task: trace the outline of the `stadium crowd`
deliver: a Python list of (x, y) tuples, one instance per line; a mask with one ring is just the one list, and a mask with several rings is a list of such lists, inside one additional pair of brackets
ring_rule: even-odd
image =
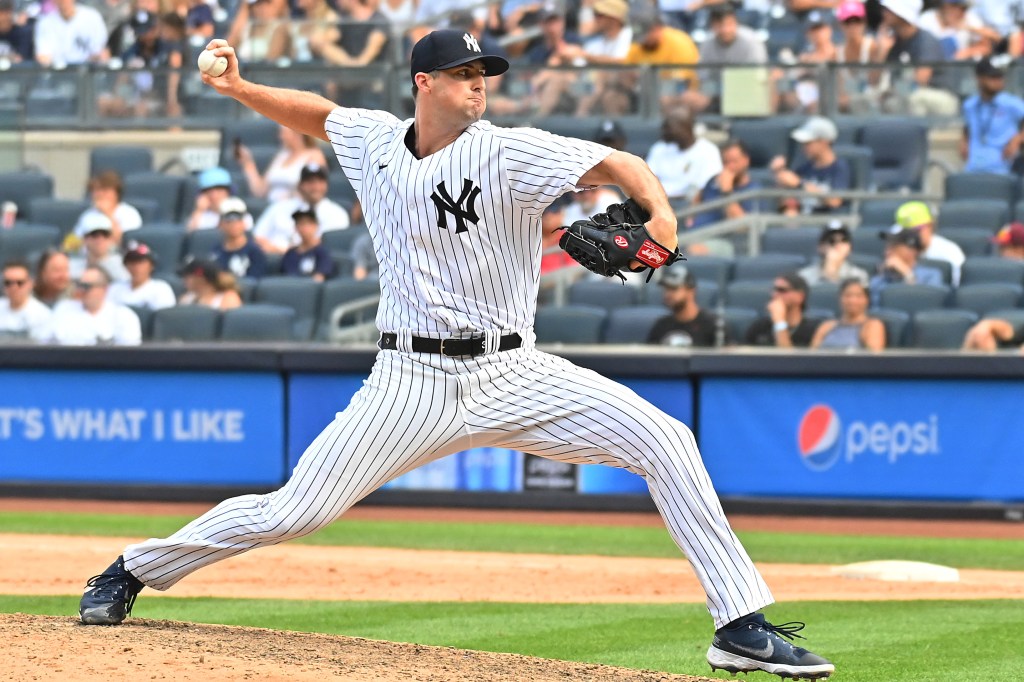
[[(96, 104), (101, 117), (188, 116), (182, 86), (198, 52), (213, 35), (228, 37), (245, 64), (359, 67), (404, 60), (411, 43), (435, 27), (458, 27), (523, 67), (521, 80), (489, 83), (489, 113), (504, 120), (542, 121), (548, 115), (604, 119), (590, 139), (643, 154), (681, 210), (717, 200), (716, 208), (691, 215), (680, 227), (689, 230), (755, 213), (836, 216), (824, 229), (770, 227), (758, 256), (738, 256), (729, 240), (708, 239), (690, 247), (691, 261), (649, 294), (631, 285), (626, 300), (573, 273), (568, 303), (601, 310), (600, 330), (616, 325), (608, 301), (621, 301), (640, 322), (636, 341), (710, 347), (735, 343), (835, 348), (951, 347), (987, 350), (1022, 345), (1024, 320), (1015, 314), (1024, 303), (1024, 226), (1012, 218), (1017, 213), (1024, 102), (1006, 87), (1013, 65), (1024, 53), (1024, 0), (744, 0), (690, 0), (643, 3), (607, 0), (473, 2), (456, 0), (138, 0), (114, 2), (0, 0), (0, 70), (36, 65), (57, 70), (76, 64), (100, 64), (115, 74)], [(62, 224), (41, 220), (31, 195), (18, 199), (1, 186), (0, 197), (13, 207), (10, 233), (0, 233), (5, 296), (0, 302), (0, 336), (54, 343), (138, 343), (154, 336), (155, 311), (189, 305), (224, 311), (274, 300), (265, 281), (299, 277), (315, 285), (314, 321), (294, 327), (294, 339), (324, 338), (328, 284), (373, 281), (376, 264), (358, 203), (323, 146), (280, 128), (276, 145), (255, 148), (236, 139), (223, 143), (221, 162), (154, 198), (136, 190), (156, 172), (95, 168), (81, 212)], [(903, 113), (929, 120), (962, 120), (964, 173), (1015, 182), (998, 205), (951, 226), (943, 222), (963, 205), (899, 202), (881, 225), (846, 224), (852, 204), (832, 191), (883, 187), (859, 176), (842, 130), (824, 114), (816, 67), (831, 62), (839, 113)], [(724, 144), (714, 145), (703, 132), (702, 115), (729, 113), (723, 74), (715, 66), (765, 65), (770, 112), (800, 116), (782, 135), (782, 153), (754, 159), (761, 151), (733, 128)], [(656, 65), (660, 134), (639, 150), (623, 120), (638, 113), (642, 77), (628, 66)], [(621, 198), (611, 187), (565, 197), (549, 211), (544, 223), (557, 227)], [(376, 89), (347, 76), (317, 84), (324, 93), (345, 104), (372, 103)], [(800, 196), (726, 201), (732, 194), (771, 188), (795, 189)], [(41, 225), (57, 232), (49, 245), (8, 236)], [(554, 252), (542, 264), (543, 275), (574, 267)], [(920, 190), (920, 178), (898, 177), (883, 188)], [(773, 250), (781, 231), (805, 238)], [(604, 331), (595, 337), (564, 340), (614, 340)], [(1007, 267), (986, 268), (982, 262), (1013, 262)]]

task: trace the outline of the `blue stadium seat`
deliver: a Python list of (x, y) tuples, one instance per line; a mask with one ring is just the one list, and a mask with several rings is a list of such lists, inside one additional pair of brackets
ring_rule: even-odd
[(191, 256), (196, 258), (203, 259), (209, 258), (211, 253), (216, 245), (222, 242), (223, 236), (219, 229), (201, 229), (188, 233), (185, 240), (184, 253), (185, 257)]
[(984, 228), (977, 228), (966, 227), (960, 228), (942, 229), (942, 235), (960, 246), (966, 256), (988, 256), (992, 250), (992, 231)]
[(37, 197), (30, 200), (29, 218), (34, 223), (58, 226), (63, 236), (72, 231), (80, 216), (92, 204), (84, 200), (77, 200), (59, 199), (47, 197)]
[(948, 229), (979, 228), (987, 230), (993, 234), (1009, 221), (1009, 210), (1010, 204), (997, 199), (964, 199), (948, 200), (940, 205), (937, 218), (937, 229), (943, 232)]
[(159, 310), (154, 312), (152, 323), (151, 340), (164, 342), (175, 341), (194, 342), (213, 341), (218, 338), (222, 314), (219, 310), (199, 305), (183, 305)]
[(276, 305), (255, 303), (224, 311), (219, 338), (224, 341), (291, 341), (295, 312), (291, 307)]
[(618, 308), (634, 306), (638, 303), (639, 292), (637, 287), (623, 284), (617, 279), (595, 279), (585, 278), (572, 283), (568, 289), (568, 305), (576, 305), (602, 307), (610, 311)]
[(952, 284), (952, 276), (953, 270), (952, 263), (946, 260), (932, 259), (920, 257), (918, 260), (919, 265), (937, 270), (941, 273), (943, 283), (948, 286)]
[(715, 256), (691, 256), (683, 263), (699, 282), (706, 281), (711, 281), (717, 284), (719, 289), (723, 289), (732, 278), (733, 260)]
[(798, 270), (807, 264), (807, 259), (800, 255), (777, 253), (766, 253), (756, 256), (742, 256), (735, 259), (733, 269), (733, 281), (754, 280), (770, 280), (780, 275)]
[(103, 171), (110, 170), (116, 171), (123, 178), (134, 173), (144, 173), (153, 171), (153, 156), (151, 148), (146, 146), (118, 145), (94, 147), (90, 152), (89, 172), (91, 177)]
[(866, 190), (872, 188), (873, 178), (874, 154), (870, 148), (865, 146), (837, 144), (834, 148), (837, 157), (846, 160), (850, 168), (851, 174), (851, 189), (860, 190)]
[(177, 221), (182, 212), (181, 204), (185, 181), (185, 177), (158, 173), (134, 173), (124, 178), (124, 196), (126, 202), (138, 207), (137, 200), (143, 198), (157, 201), (158, 214), (147, 222), (158, 221)]
[[(236, 139), (251, 149), (262, 146), (271, 146), (276, 147), (278, 142), (279, 128), (278, 124), (261, 116), (249, 119), (231, 120), (221, 128), (220, 152), (221, 165), (226, 167), (225, 162), (237, 165), (234, 159), (234, 143)], [(226, 99), (221, 96), (218, 95), (218, 99)]]
[(607, 311), (603, 308), (591, 306), (553, 306), (538, 308), (534, 328), (538, 343), (595, 344), (600, 342), (604, 325), (607, 317)]
[[(318, 340), (327, 340), (332, 313), (338, 306), (380, 294), (380, 286), (378, 280), (371, 278), (357, 280), (350, 278), (339, 277), (323, 283), (321, 297), (319, 318), (315, 335)], [(376, 314), (376, 306), (365, 311), (357, 318), (349, 321), (356, 322), (369, 321), (373, 319)]]
[(141, 333), (143, 341), (149, 341), (152, 336), (152, 328), (154, 315), (155, 311), (147, 306), (129, 305), (128, 307), (133, 311), (139, 320)]
[(906, 347), (907, 331), (910, 325), (911, 315), (905, 311), (885, 308), (875, 308), (870, 311), (869, 315), (878, 319), (883, 322), (886, 332), (886, 348), (892, 348)]
[(633, 306), (610, 310), (603, 334), (603, 342), (623, 344), (636, 343), (645, 343), (652, 327), (657, 320), (670, 313), (664, 306)]
[(820, 310), (831, 310), (833, 315), (838, 314), (840, 310), (839, 301), (839, 284), (827, 282), (821, 282), (810, 287), (807, 298), (807, 309), (814, 308)]
[(14, 201), (18, 208), (18, 218), (22, 220), (31, 220), (30, 211), (30, 203), (33, 198), (43, 198), (52, 197), (54, 185), (53, 177), (45, 173), (29, 171), (0, 172), (0, 202)]
[(914, 314), (911, 326), (911, 346), (917, 348), (942, 349), (956, 349), (961, 348), (965, 334), (978, 319), (978, 315), (972, 311), (958, 310), (927, 310)]
[(738, 343), (742, 342), (751, 324), (763, 314), (747, 308), (741, 308), (727, 307), (719, 312), (725, 322), (728, 337), (734, 340)]
[(1024, 262), (998, 257), (976, 257), (968, 256), (962, 266), (960, 286), (979, 283), (1002, 283), (1018, 285), (1024, 284)]
[(1012, 206), (1018, 200), (1018, 186), (1020, 181), (1017, 176), (989, 173), (970, 173), (964, 172), (947, 175), (944, 182), (944, 194), (946, 201), (966, 199), (990, 199), (999, 201), (1008, 206)]
[(809, 261), (817, 257), (819, 240), (822, 230), (816, 227), (770, 227), (762, 234), (761, 245), (762, 254), (770, 254), (775, 253), (797, 255)]
[(887, 229), (894, 223), (896, 210), (905, 202), (899, 199), (874, 199), (864, 201), (861, 206), (859, 214), (861, 219), (858, 230), (869, 230), (877, 240), (877, 231)]
[(1020, 284), (998, 283), (978, 283), (962, 285), (955, 290), (953, 296), (952, 307), (958, 309), (969, 310), (983, 316), (994, 310), (1014, 308), (1019, 306), (1024, 295), (1024, 288)]
[(328, 197), (350, 210), (358, 200), (354, 189), (348, 179), (341, 170), (329, 172), (328, 183)]
[(27, 224), (16, 224), (16, 228), (0, 230), (0, 264), (8, 260), (19, 259), (28, 259), (48, 248), (58, 246), (60, 241), (61, 233), (57, 228), (47, 225)]
[(880, 292), (880, 307), (901, 310), (911, 314), (915, 314), (922, 311), (944, 308), (950, 295), (950, 287), (942, 286), (915, 284), (890, 284)]
[(183, 251), (186, 234), (182, 228), (174, 224), (166, 223), (152, 223), (130, 232), (125, 235), (123, 241), (127, 242), (133, 240), (147, 245), (156, 257), (156, 272), (163, 273), (173, 273), (177, 271), (183, 255)]
[(323, 233), (322, 238), (323, 245), (330, 251), (342, 251), (346, 253), (350, 252), (354, 242), (362, 236), (368, 233), (368, 227), (363, 223), (357, 223), (344, 230), (330, 230)]
[(289, 276), (265, 277), (257, 283), (253, 300), (257, 303), (267, 303), (291, 307), (295, 312), (292, 335), (295, 340), (305, 341), (312, 337), (319, 313), (322, 284), (310, 278)]
[(793, 153), (794, 149), (790, 134), (794, 128), (793, 122), (785, 119), (775, 118), (761, 118), (757, 119), (736, 119), (730, 126), (730, 137), (740, 140), (747, 149), (750, 155), (751, 168), (763, 168), (768, 166), (774, 157), (780, 155), (789, 160)]
[(765, 308), (772, 295), (772, 281), (759, 280), (761, 281), (734, 281), (728, 284), (725, 295), (725, 303), (727, 308), (744, 308), (755, 312), (759, 315), (764, 314)]
[(920, 122), (909, 120), (894, 120), (887, 118), (866, 123), (862, 131), (860, 144), (871, 149), (875, 160), (872, 173), (875, 186), (880, 190), (888, 190), (906, 188), (920, 191), (927, 162), (928, 154), (927, 126)]

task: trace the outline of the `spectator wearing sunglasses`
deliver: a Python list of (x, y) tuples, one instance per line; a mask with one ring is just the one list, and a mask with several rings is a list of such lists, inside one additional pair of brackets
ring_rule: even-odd
[(41, 341), (45, 336), (51, 315), (50, 309), (33, 296), (33, 280), (29, 266), (21, 261), (10, 261), (4, 265), (2, 272), (3, 290), (4, 297), (0, 299), (0, 340), (26, 340)]
[(49, 331), (45, 339), (54, 344), (80, 346), (107, 345), (129, 346), (141, 344), (141, 327), (138, 317), (129, 307), (109, 301), (107, 295), (112, 280), (104, 268), (97, 266), (87, 266), (76, 284), (74, 298), (59, 303), (54, 309)]
[(805, 347), (810, 345), (820, 321), (809, 319), (804, 316), (808, 290), (807, 282), (796, 272), (777, 276), (774, 281), (771, 298), (766, 307), (767, 315), (754, 321), (748, 329), (745, 338), (746, 345), (765, 346), (773, 346), (782, 348)]
[(841, 221), (832, 221), (822, 230), (818, 244), (819, 261), (801, 269), (798, 273), (811, 287), (823, 282), (839, 283), (849, 279), (856, 279), (866, 286), (869, 280), (869, 275), (867, 271), (849, 262), (852, 247), (850, 230)]

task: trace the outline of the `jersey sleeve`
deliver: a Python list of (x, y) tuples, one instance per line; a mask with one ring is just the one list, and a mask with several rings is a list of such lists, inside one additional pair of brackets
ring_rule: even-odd
[(389, 113), (381, 111), (355, 108), (337, 107), (328, 117), (325, 123), (325, 130), (341, 168), (351, 184), (357, 196), (361, 198), (362, 171), (368, 147), (378, 142), (382, 129), (394, 129), (400, 122), (398, 118)]
[(504, 168), (513, 199), (528, 212), (539, 214), (559, 196), (576, 189), (582, 176), (612, 153), (611, 148), (592, 142), (559, 136), (538, 129), (511, 129), (504, 133)]

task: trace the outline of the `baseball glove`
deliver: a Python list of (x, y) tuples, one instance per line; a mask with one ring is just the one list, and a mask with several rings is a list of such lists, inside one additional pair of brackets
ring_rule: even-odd
[[(650, 218), (647, 212), (632, 199), (628, 199), (624, 202), (609, 205), (605, 211), (562, 228), (563, 232), (558, 245), (586, 269), (606, 277), (617, 276), (625, 282), (624, 271), (640, 272), (649, 268), (648, 282), (656, 268), (673, 263), (681, 257), (678, 248), (672, 252), (654, 240), (644, 225)], [(642, 263), (638, 268), (630, 267), (633, 260)]]

